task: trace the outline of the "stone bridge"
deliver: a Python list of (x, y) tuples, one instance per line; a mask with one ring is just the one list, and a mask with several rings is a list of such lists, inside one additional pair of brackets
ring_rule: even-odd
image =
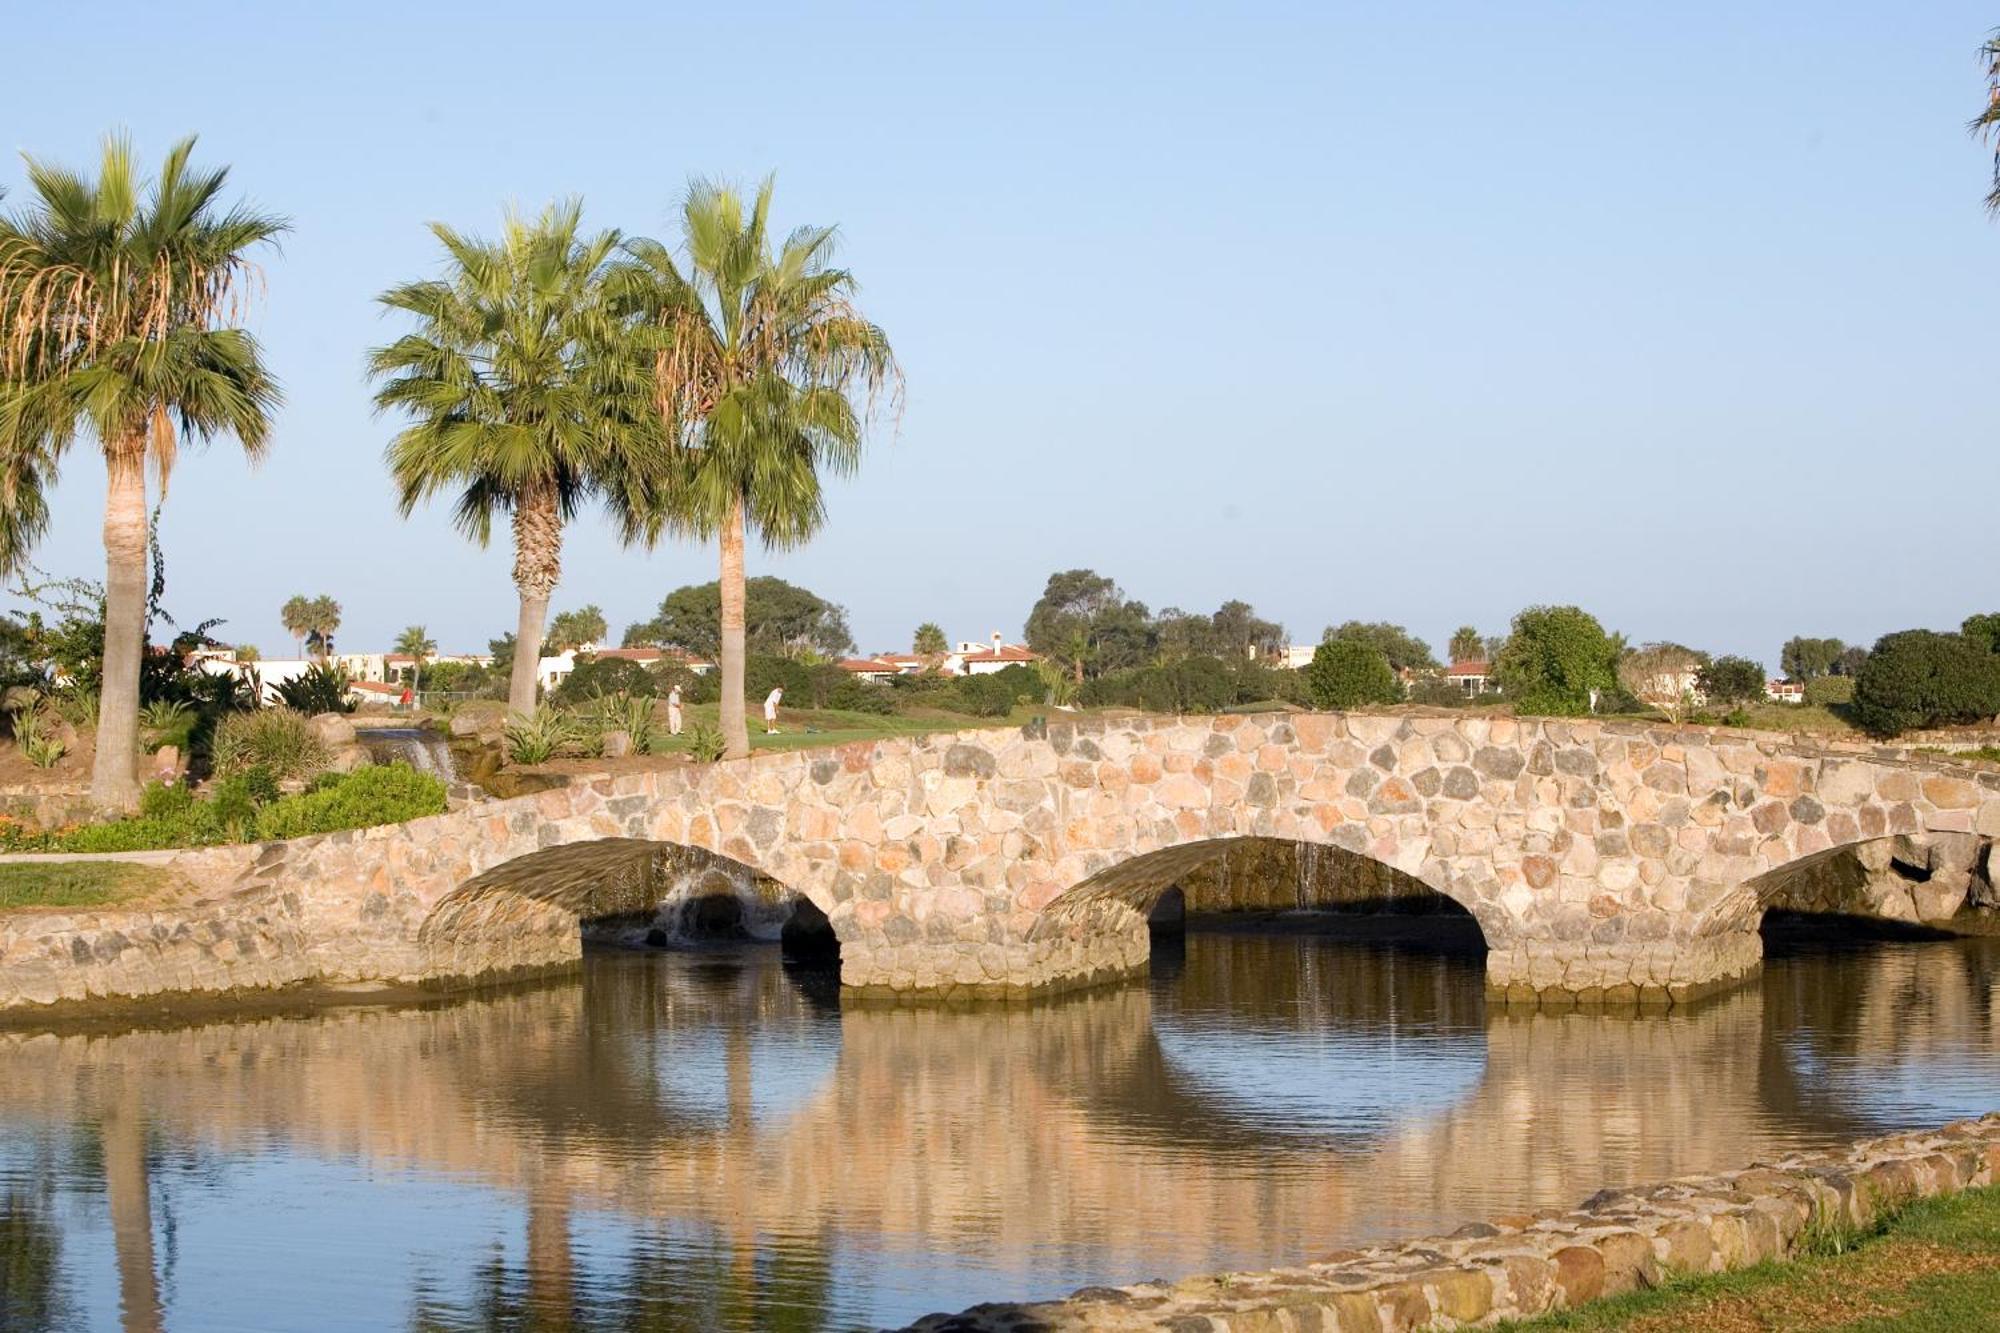
[(1749, 973), (1762, 957), (1757, 925), (1791, 868), (1889, 839), (1957, 842), (1941, 891), (1990, 902), (1989, 838), (2000, 831), (2000, 774), (1931, 755), (1850, 745), (1816, 748), (1776, 735), (1625, 723), (1432, 715), (1276, 714), (1203, 718), (1104, 718), (870, 742), (607, 778), (395, 826), (186, 854), (176, 863), (198, 889), (170, 909), (0, 916), (0, 1005), (313, 982), (442, 984), (567, 966), (579, 957), (579, 920), (652, 907), (660, 848), (696, 848), (742, 863), (823, 911), (840, 943), (842, 983), (859, 994), (991, 996), (1072, 987), (1133, 975), (1148, 965), (1148, 907), (1192, 867), (1251, 837), (1329, 845), (1389, 865), (1468, 909), (1486, 940), (1489, 988), (1511, 999), (1680, 999)]

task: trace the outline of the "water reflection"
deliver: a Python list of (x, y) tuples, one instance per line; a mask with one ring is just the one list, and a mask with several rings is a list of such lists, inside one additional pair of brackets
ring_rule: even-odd
[(346, 1010), (152, 1031), (0, 1035), (0, 1329), (315, 1329), (329, 1326), (424, 1330), (844, 1328), (904, 1320), (928, 1310), (1165, 1273), (1282, 1262), (1349, 1243), (1454, 1226), (1472, 1216), (1572, 1200), (1605, 1184), (1728, 1166), (1779, 1151), (2000, 1106), (2000, 951), (1989, 941), (1775, 949), (1762, 981), (1688, 1013), (1646, 1017), (1486, 1014), (1477, 960), (1446, 950), (1286, 936), (1196, 935), (1145, 984), (1031, 1007), (960, 1012), (847, 1008), (766, 952), (592, 956), (581, 982), (422, 1008)]

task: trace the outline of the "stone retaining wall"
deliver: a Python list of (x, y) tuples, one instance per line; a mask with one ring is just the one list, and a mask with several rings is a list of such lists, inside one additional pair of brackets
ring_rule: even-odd
[(1087, 1288), (1057, 1302), (979, 1306), (960, 1314), (927, 1316), (908, 1333), (1004, 1333), (1172, 1329), (1176, 1333), (1380, 1333), (1484, 1326), (1571, 1308), (1678, 1276), (1720, 1272), (1793, 1257), (1816, 1232), (1835, 1227), (1865, 1227), (1900, 1204), (2000, 1182), (2000, 1112), (1942, 1128), (1864, 1141), (1844, 1150), (1799, 1155), (1723, 1175), (1691, 1177), (1652, 1186), (1601, 1191), (1572, 1210), (1502, 1218), (1398, 1246), (1339, 1252), (1303, 1266), (1110, 1288)]

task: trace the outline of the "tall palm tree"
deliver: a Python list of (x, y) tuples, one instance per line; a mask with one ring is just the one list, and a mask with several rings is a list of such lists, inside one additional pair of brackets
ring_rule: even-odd
[(635, 237), (613, 283), (624, 308), (637, 311), (659, 338), (652, 349), (658, 406), (675, 448), (675, 484), (646, 518), (655, 530), (668, 527), (720, 542), (721, 720), (729, 758), (749, 753), (744, 701), (746, 530), (754, 528), (768, 549), (797, 547), (817, 532), (826, 517), (820, 472), (850, 473), (858, 466), (865, 429), (881, 401), (900, 403), (902, 379), (886, 336), (855, 307), (852, 274), (830, 265), (837, 238), (833, 227), (798, 228), (774, 250), (767, 228), (773, 181), (767, 177), (749, 204), (730, 186), (697, 180), (689, 186), (682, 207), (685, 270), (665, 244)]
[(379, 301), (418, 320), (418, 329), (370, 353), (370, 372), (380, 383), (375, 405), (412, 417), (386, 454), (406, 516), (421, 502), (443, 491), (457, 491), (456, 523), (471, 538), (485, 545), (496, 513), (512, 517), (519, 616), (509, 693), (510, 708), (524, 714), (535, 708), (537, 670), (550, 598), (560, 578), (563, 525), (593, 495), (604, 498), (630, 538), (642, 535), (627, 518), (633, 494), (650, 495), (642, 475), (661, 432), (649, 405), (650, 381), (604, 296), (603, 276), (620, 243), (617, 231), (583, 235), (579, 201), (554, 203), (533, 221), (509, 215), (496, 242), (467, 236), (439, 223), (431, 228), (447, 253), (447, 276), (393, 287)]
[(413, 658), (414, 666), (411, 686), (413, 693), (420, 685), (422, 666), (429, 657), (436, 654), (438, 645), (427, 633), (426, 626), (413, 625), (406, 628), (397, 639), (395, 647), (399, 653), (408, 654)]
[(105, 809), (136, 806), (139, 672), (148, 616), (149, 460), (163, 498), (179, 442), (232, 434), (254, 463), (264, 450), (280, 395), (254, 338), (238, 325), (258, 276), (249, 252), (274, 241), (287, 225), (274, 216), (221, 201), (228, 170), (191, 168), (192, 137), (173, 145), (154, 181), (144, 182), (125, 137), (106, 139), (95, 180), (31, 157), (25, 159), (34, 197), (0, 223), (0, 474), (51, 473), (79, 433), (92, 437), (103, 451), (107, 471), (105, 649), (91, 799)]
[(333, 637), (341, 624), (342, 612), (341, 604), (329, 595), (320, 595), (307, 600), (303, 609), (306, 647), (324, 664), (329, 660), (333, 646)]
[(304, 657), (306, 640), (312, 629), (312, 600), (302, 595), (294, 595), (285, 602), (281, 609), (281, 621), (286, 631), (292, 635), (299, 644), (299, 656)]

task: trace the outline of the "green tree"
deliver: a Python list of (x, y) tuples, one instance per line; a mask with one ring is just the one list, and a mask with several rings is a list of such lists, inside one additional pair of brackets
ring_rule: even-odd
[(949, 652), (948, 640), (942, 628), (934, 622), (925, 622), (917, 627), (913, 639), (912, 653), (932, 664), (941, 659)]
[(232, 435), (253, 461), (263, 453), (280, 393), (253, 337), (235, 324), (257, 277), (249, 254), (284, 231), (283, 221), (244, 205), (221, 202), (228, 171), (191, 168), (192, 137), (173, 146), (152, 182), (143, 181), (127, 139), (106, 139), (95, 180), (31, 157), (26, 160), (33, 197), (24, 209), (0, 219), (0, 491), (13, 494), (0, 509), (0, 546), (18, 546), (36, 530), (31, 491), (82, 433), (101, 448), (108, 473), (103, 535), (106, 555), (105, 656), (91, 794), (99, 808), (125, 811), (137, 806), (138, 684), (149, 611), (149, 460), (164, 498), (179, 445)]
[(595, 603), (576, 610), (559, 613), (551, 622), (544, 645), (551, 651), (557, 653), (586, 646), (601, 646), (608, 636), (608, 626), (601, 609)]
[(411, 686), (413, 692), (420, 687), (423, 668), (426, 661), (437, 653), (438, 645), (423, 625), (411, 625), (400, 634), (395, 645), (396, 651), (411, 656), (414, 663)]
[(1591, 712), (1596, 695), (1617, 685), (1618, 647), (1594, 617), (1574, 606), (1538, 606), (1525, 609), (1514, 617), (1509, 635), (1494, 665), (1495, 674), (1519, 713), (1533, 715), (1578, 716)]
[(1210, 618), (1210, 649), (1213, 656), (1224, 658), (1270, 657), (1282, 651), (1285, 645), (1284, 627), (1279, 623), (1261, 618), (1250, 603), (1233, 599), (1224, 602)]
[(455, 491), (457, 527), (484, 546), (498, 514), (511, 518), (519, 617), (508, 699), (512, 710), (526, 715), (535, 709), (537, 671), (550, 598), (560, 579), (564, 524), (593, 496), (603, 499), (628, 541), (642, 538), (638, 515), (656, 505), (665, 454), (641, 359), (606, 296), (605, 275), (620, 242), (617, 231), (583, 234), (579, 202), (554, 203), (533, 220), (508, 215), (497, 242), (476, 238), (435, 222), (430, 228), (446, 253), (447, 276), (395, 286), (378, 298), (384, 306), (414, 318), (417, 328), (369, 355), (377, 409), (402, 413), (409, 421), (386, 454), (405, 517), (432, 496)]
[(1147, 664), (1156, 655), (1157, 643), (1153, 620), (1143, 603), (1127, 599), (1114, 581), (1091, 570), (1075, 569), (1052, 574), (1026, 621), (1026, 639), (1031, 651), (1063, 661), (1071, 670), (1073, 680), (1080, 683), (1087, 673), (1103, 673)]
[(1449, 640), (1448, 655), (1453, 663), (1470, 662), (1482, 660), (1486, 649), (1486, 641), (1475, 627), (1467, 625), (1456, 629)]
[(1969, 642), (1988, 652), (2000, 652), (2000, 613), (1980, 613), (1967, 617), (1962, 623), (1960, 633)]
[(1325, 709), (1347, 709), (1373, 704), (1395, 703), (1403, 697), (1401, 687), (1387, 658), (1377, 646), (1358, 638), (1326, 639), (1317, 648), (1305, 671), (1307, 687), (1316, 706)]
[(286, 631), (294, 637), (298, 644), (300, 657), (305, 656), (305, 642), (312, 629), (313, 600), (299, 593), (289, 598), (281, 607), (281, 621)]
[(1709, 702), (1720, 705), (1738, 705), (1762, 700), (1765, 696), (1766, 676), (1762, 664), (1740, 656), (1724, 655), (1704, 664), (1698, 674), (1698, 687)]
[(1709, 661), (1706, 654), (1675, 643), (1663, 642), (1647, 644), (1619, 654), (1616, 669), (1617, 683), (1638, 701), (1661, 712), (1671, 722), (1679, 723), (1692, 707), (1700, 673)]
[(1385, 657), (1393, 669), (1400, 671), (1419, 671), (1435, 669), (1438, 665), (1426, 643), (1401, 626), (1385, 622), (1368, 623), (1352, 620), (1328, 629), (1323, 637), (1329, 641), (1353, 641), (1370, 645)]
[[(760, 576), (744, 581), (745, 650), (753, 654), (796, 657), (808, 653), (834, 658), (855, 651), (844, 608), (802, 587), (773, 576)], [(677, 587), (663, 601), (654, 620), (630, 628), (626, 636), (677, 648), (714, 661), (721, 651), (722, 585), (718, 582)]]
[(1781, 650), (1780, 666), (1787, 679), (1803, 682), (1831, 674), (1841, 658), (1846, 646), (1838, 638), (1816, 638), (1796, 636), (1785, 642)]
[(749, 753), (744, 701), (746, 637), (745, 540), (753, 528), (767, 549), (793, 548), (809, 540), (826, 521), (821, 473), (849, 474), (857, 470), (868, 423), (880, 401), (900, 402), (902, 377), (885, 334), (856, 308), (852, 274), (831, 265), (836, 233), (832, 227), (800, 227), (774, 249), (767, 229), (773, 182), (767, 177), (749, 205), (729, 186), (699, 181), (690, 184), (682, 206), (685, 272), (666, 245), (640, 238), (628, 243), (620, 278), (622, 299), (658, 336), (654, 358), (657, 399), (675, 448), (676, 484), (647, 514), (654, 531), (672, 529), (719, 541), (720, 722), (729, 758)]

